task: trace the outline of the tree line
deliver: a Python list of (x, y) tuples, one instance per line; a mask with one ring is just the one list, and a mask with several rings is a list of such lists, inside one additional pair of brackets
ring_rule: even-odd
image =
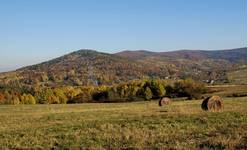
[(140, 101), (145, 100), (158, 99), (162, 97), (186, 97), (189, 99), (196, 99), (200, 98), (202, 94), (206, 92), (206, 89), (204, 84), (191, 79), (184, 79), (186, 80), (173, 81), (173, 82), (166, 80), (135, 80), (114, 85), (110, 86), (68, 86), (49, 88), (32, 87), (10, 86), (0, 85), (0, 104), (12, 104), (16, 105), (19, 104), (64, 104), (75, 103), (98, 102), (121, 102)]

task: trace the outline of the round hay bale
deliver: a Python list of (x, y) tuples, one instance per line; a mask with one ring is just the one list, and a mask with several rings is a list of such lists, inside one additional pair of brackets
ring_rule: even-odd
[(222, 109), (223, 105), (223, 103), (220, 97), (218, 96), (210, 96), (212, 97), (207, 97), (207, 98), (203, 100), (201, 107), (203, 110), (208, 111), (220, 111)]
[(171, 104), (171, 102), (172, 102), (170, 98), (164, 97), (163, 99), (162, 97), (159, 101), (159, 106), (162, 106)]

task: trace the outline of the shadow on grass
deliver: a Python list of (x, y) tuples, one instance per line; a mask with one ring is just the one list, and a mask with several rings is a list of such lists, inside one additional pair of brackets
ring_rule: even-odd
[(169, 111), (165, 110), (160, 110), (159, 112), (163, 113), (167, 113)]

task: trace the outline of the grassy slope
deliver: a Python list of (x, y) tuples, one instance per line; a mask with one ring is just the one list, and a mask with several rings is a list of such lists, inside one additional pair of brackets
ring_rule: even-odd
[(224, 111), (217, 113), (207, 112), (203, 112), (200, 107), (201, 101), (180, 101), (174, 102), (171, 106), (162, 108), (158, 107), (156, 102), (145, 102), (117, 104), (89, 104), (67, 105), (26, 105), (10, 106), (4, 105), (0, 106), (0, 148), (43, 148), (47, 149), (53, 147), (58, 149), (65, 148), (78, 149), (76, 148), (105, 149), (123, 149), (127, 148), (148, 149), (162, 148), (189, 149), (196, 149), (204, 147), (218, 148), (239, 149), (241, 146), (247, 148), (247, 97), (233, 99), (227, 98), (224, 101)]
[(218, 95), (224, 97), (232, 97), (234, 95), (240, 95), (238, 96), (245, 95), (246, 97), (247, 93), (247, 85), (216, 85), (212, 86), (208, 86), (208, 88), (211, 92), (209, 94), (205, 94), (205, 96), (212, 95)]
[(247, 69), (240, 69), (242, 70), (238, 70), (233, 72), (228, 73), (228, 77), (231, 82), (237, 84), (247, 84)]

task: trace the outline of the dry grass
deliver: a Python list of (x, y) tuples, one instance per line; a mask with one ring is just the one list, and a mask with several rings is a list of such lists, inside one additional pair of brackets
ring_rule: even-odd
[(153, 102), (122, 103), (114, 104), (91, 104), (69, 105), (28, 105), (8, 106), (4, 105), (0, 106), (0, 149), (32, 148), (37, 149), (48, 149), (52, 148), (59, 149), (171, 149), (197, 149), (201, 148), (224, 149), (235, 149), (246, 148), (247, 126), (247, 98), (244, 97), (240, 98), (224, 98), (224, 110), (216, 113), (203, 111), (200, 107), (202, 100), (192, 101), (177, 101), (167, 107), (158, 107), (157, 101)]
[(208, 88), (210, 92), (209, 94), (205, 94), (205, 96), (220, 95), (218, 96), (225, 97), (234, 97), (234, 95), (239, 95), (241, 98), (241, 94), (243, 97), (244, 95), (247, 96), (247, 85), (215, 85), (213, 86), (208, 86)]
[(247, 82), (247, 69), (245, 69), (247, 68), (231, 72), (227, 74), (228, 76), (228, 78), (232, 83), (237, 84), (245, 84), (246, 86)]

